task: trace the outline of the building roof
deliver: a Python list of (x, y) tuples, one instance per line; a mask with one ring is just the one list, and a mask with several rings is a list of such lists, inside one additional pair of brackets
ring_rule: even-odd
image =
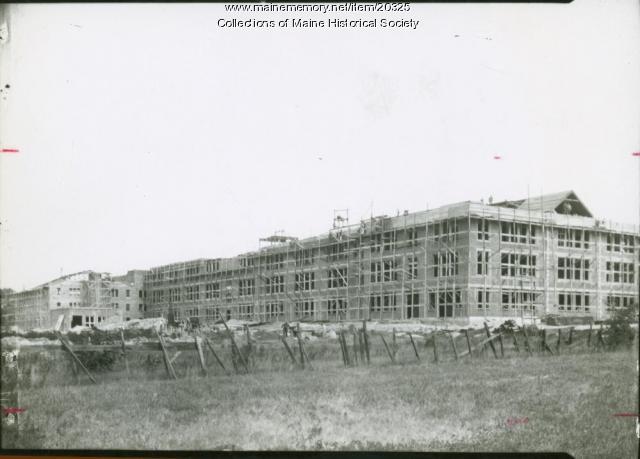
[(563, 214), (583, 216), (592, 218), (593, 216), (588, 209), (572, 190), (549, 194), (513, 201), (504, 201), (499, 203), (491, 204), (494, 206), (514, 208), (524, 210), (529, 210), (537, 212), (553, 212)]

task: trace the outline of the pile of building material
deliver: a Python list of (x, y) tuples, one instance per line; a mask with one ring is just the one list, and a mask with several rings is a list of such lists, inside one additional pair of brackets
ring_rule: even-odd
[(148, 318), (146, 319), (135, 319), (127, 321), (113, 320), (108, 320), (97, 325), (96, 328), (104, 331), (126, 329), (154, 329), (161, 331), (165, 329), (167, 324), (167, 320), (163, 318)]
[(545, 318), (545, 323), (548, 325), (558, 326), (575, 325), (587, 325), (593, 322), (592, 316), (568, 316), (550, 315)]

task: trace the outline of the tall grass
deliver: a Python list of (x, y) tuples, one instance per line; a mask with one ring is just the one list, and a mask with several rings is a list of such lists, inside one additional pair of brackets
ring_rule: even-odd
[[(254, 354), (255, 365), (250, 374), (224, 376), (209, 356), (210, 376), (201, 378), (194, 352), (176, 359), (177, 381), (167, 380), (161, 361), (153, 371), (143, 370), (136, 358), (143, 360), (148, 356), (130, 354), (130, 368), (143, 373), (128, 376), (122, 370), (101, 374), (99, 385), (60, 385), (49, 382), (21, 390), (21, 400), (43, 448), (210, 449), (334, 450), (565, 451), (577, 457), (638, 457), (634, 418), (613, 416), (621, 412), (638, 413), (636, 351), (526, 356), (508, 348), (506, 359), (495, 359), (489, 351), (484, 358), (455, 360), (447, 353), (436, 366), (423, 341), (418, 341), (423, 362), (417, 363), (411, 347), (402, 339), (397, 358), (402, 364), (392, 365), (377, 336), (372, 339), (372, 366), (343, 368), (337, 342), (306, 343), (315, 370), (294, 370), (284, 349), (258, 345)], [(215, 343), (229, 366), (229, 349)], [(443, 350), (447, 340), (437, 343)]]

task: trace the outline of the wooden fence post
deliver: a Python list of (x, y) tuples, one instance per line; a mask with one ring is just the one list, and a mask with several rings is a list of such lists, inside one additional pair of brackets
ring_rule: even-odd
[(60, 332), (56, 330), (54, 332), (62, 344), (65, 349), (70, 354), (72, 358), (80, 367), (94, 384), (98, 384), (94, 378), (89, 371), (73, 351), (69, 344), (65, 341)]
[(236, 347), (231, 344), (230, 342), (231, 355), (231, 359), (234, 370), (235, 373), (239, 373), (238, 354), (237, 350), (236, 352)]
[(503, 338), (501, 333), (499, 336), (498, 334), (498, 341), (499, 341), (501, 357), (504, 357), (504, 351)]
[(212, 353), (217, 362), (228, 376), (230, 374), (229, 373), (224, 366), (221, 360), (215, 351), (212, 345), (208, 339), (209, 338), (205, 338), (205, 342)]
[(602, 350), (606, 350), (606, 344), (604, 340), (603, 333), (603, 325), (601, 322), (600, 327), (600, 328), (598, 331), (598, 341), (602, 347)]
[(392, 342), (393, 340), (392, 347), (394, 359), (394, 362), (397, 355), (397, 349), (396, 328), (394, 327), (392, 331)]
[(198, 336), (195, 336), (195, 345), (198, 355), (201, 368), (203, 375), (207, 376), (207, 371), (206, 366), (203, 349)]
[(293, 364), (298, 367), (298, 363), (293, 352), (289, 346), (284, 335), (285, 334), (281, 335), (281, 341), (282, 341), (287, 352), (291, 359)]
[(468, 329), (464, 329), (466, 340), (468, 346), (468, 350), (470, 358), (470, 359), (474, 358), (472, 356), (472, 348), (470, 339), (468, 331)]
[(558, 328), (558, 333), (556, 345), (556, 353), (559, 354), (561, 342), (562, 333), (562, 329)]
[(420, 357), (418, 351), (411, 333), (409, 331), (409, 337), (415, 354), (418, 361), (420, 361)]
[(370, 364), (370, 352), (368, 335), (366, 325), (366, 320), (363, 320), (363, 336), (365, 347), (365, 352), (366, 356), (367, 364)]
[(345, 353), (345, 348), (341, 330), (336, 333), (340, 347), (343, 364), (346, 368), (347, 366), (347, 361)]
[(520, 352), (519, 346), (516, 335), (517, 330), (512, 330), (512, 333), (513, 341), (516, 352)]
[(523, 324), (522, 328), (525, 340), (525, 346), (527, 351), (529, 355), (532, 355), (532, 349), (528, 338), (528, 334), (526, 328), (527, 327)]
[(592, 322), (590, 322), (589, 333), (588, 332), (587, 343), (587, 347), (590, 347), (591, 345), (592, 326)]
[(435, 332), (433, 332), (432, 337), (434, 349), (434, 353), (435, 363), (438, 363), (439, 361), (437, 344), (436, 335), (437, 335), (437, 331)]
[(253, 350), (251, 338), (251, 333), (248, 325), (246, 323), (244, 326), (246, 334), (247, 344), (247, 363), (251, 366), (253, 366), (252, 362), (253, 360)]
[(305, 370), (305, 362), (303, 350), (301, 336), (300, 325), (298, 322), (297, 327), (297, 334), (296, 332), (298, 344), (300, 357), (301, 364), (301, 368)]
[(314, 370), (314, 368), (311, 362), (311, 361), (308, 356), (304, 347), (303, 345), (303, 353), (308, 364), (310, 370)]
[(354, 357), (353, 361), (354, 365), (357, 365), (358, 363), (358, 354), (357, 339), (356, 332), (354, 331), (352, 332), (353, 346), (353, 353)]
[[(497, 352), (494, 345), (493, 341), (489, 341), (489, 344), (493, 352), (495, 358), (498, 358)], [(487, 337), (489, 338), (491, 337), (491, 333), (488, 327), (488, 326), (487, 322), (484, 322), (484, 328), (486, 332)]]
[(547, 336), (546, 329), (543, 329), (542, 332), (542, 342), (541, 346), (542, 348), (541, 350), (543, 354), (545, 351), (545, 350), (549, 352), (551, 355), (555, 355), (554, 354), (547, 342), (546, 338)]
[(392, 352), (391, 351), (388, 346), (384, 337), (381, 332), (380, 336), (386, 349), (389, 356), (393, 364), (394, 362), (395, 364), (395, 359)]
[(231, 341), (232, 347), (232, 356), (234, 348), (240, 361), (244, 367), (246, 372), (249, 372), (248, 366), (238, 346), (237, 345), (232, 332), (228, 326), (222, 314), (218, 315), (222, 321), (224, 326), (227, 331)]
[(173, 366), (167, 352), (164, 342), (162, 338), (157, 330), (155, 330), (156, 335), (159, 341), (160, 347), (163, 353), (166, 371), (167, 371), (168, 375), (174, 379), (177, 379)]
[(299, 323), (298, 325), (298, 330), (299, 344), (303, 357), (303, 361), (306, 360), (310, 370), (314, 369), (310, 359), (309, 358), (307, 353), (302, 342), (301, 332), (300, 334), (299, 329)]
[(363, 365), (365, 362), (365, 358), (366, 360), (365, 353), (365, 349), (364, 344), (363, 333), (361, 329), (357, 330), (360, 355), (360, 361)]
[(455, 357), (455, 360), (458, 360), (458, 353), (454, 338), (453, 337), (451, 331), (448, 331), (448, 335), (450, 339), (454, 353)]
[(341, 330), (341, 336), (344, 348), (345, 358), (346, 362), (346, 366), (350, 366), (351, 365), (351, 361), (348, 349), (348, 347), (344, 330)]
[(572, 344), (573, 333), (574, 331), (574, 327), (571, 327), (569, 331), (569, 335), (567, 344), (570, 345)]
[(125, 364), (127, 375), (130, 376), (130, 370), (128, 360), (126, 353), (125, 343), (123, 330), (121, 327), (120, 332), (120, 333), (122, 348), (122, 354)]

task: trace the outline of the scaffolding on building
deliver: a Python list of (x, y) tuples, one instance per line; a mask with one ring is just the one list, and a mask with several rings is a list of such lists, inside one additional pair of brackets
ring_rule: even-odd
[[(233, 258), (201, 259), (153, 268), (145, 276), (145, 299), (150, 315), (175, 315), (176, 319), (197, 318), (202, 321), (216, 320), (220, 317), (260, 321), (283, 320), (366, 320), (453, 319), (474, 316), (499, 316), (529, 319), (547, 314), (589, 314), (600, 320), (616, 300), (605, 300), (605, 296), (612, 298), (636, 298), (638, 247), (637, 229), (571, 213), (573, 208), (565, 208), (562, 213), (545, 211), (545, 198), (540, 195), (539, 204), (530, 198), (519, 202), (490, 204), (468, 202), (392, 217), (385, 215), (371, 216), (351, 225), (348, 209), (334, 210), (333, 226), (326, 234), (304, 239), (287, 236), (281, 231), (260, 240), (259, 249)], [(558, 279), (558, 259), (570, 260), (570, 279)], [(628, 273), (630, 263), (633, 282), (613, 281)], [(612, 282), (603, 282), (602, 278), (610, 275)], [(570, 195), (564, 202), (577, 201)]]

